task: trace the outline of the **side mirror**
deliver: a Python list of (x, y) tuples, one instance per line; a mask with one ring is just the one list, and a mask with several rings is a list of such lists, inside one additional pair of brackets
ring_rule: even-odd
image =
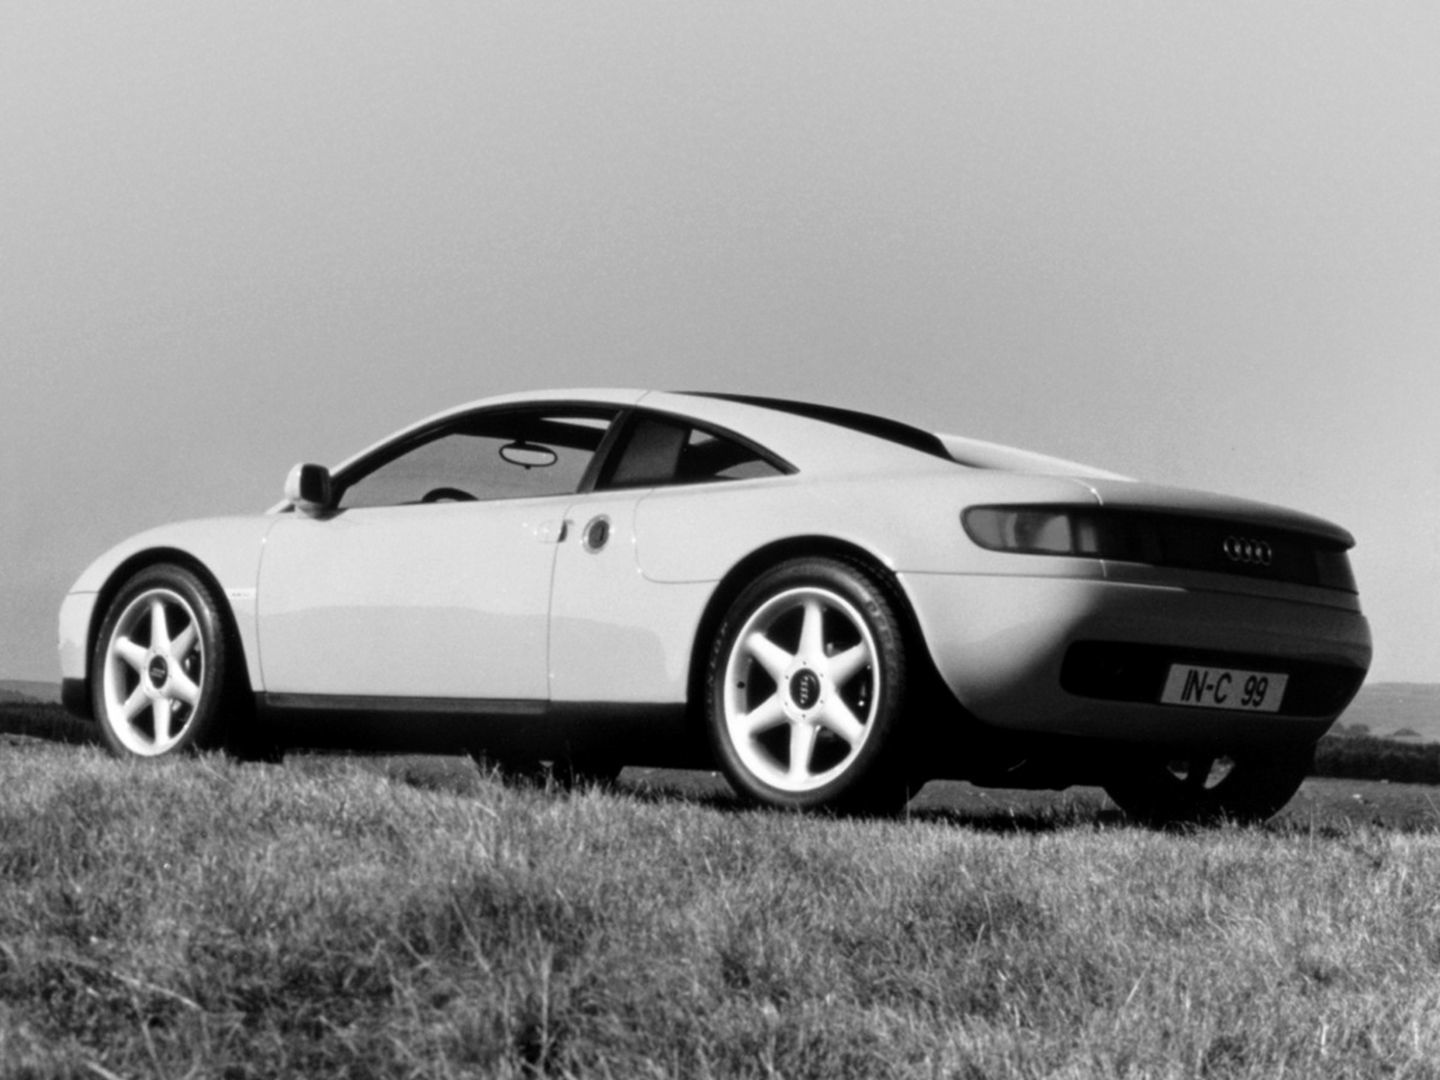
[(295, 506), (298, 511), (313, 516), (326, 512), (332, 508), (332, 483), (328, 468), (317, 464), (304, 463), (295, 465), (288, 475), (285, 485), (285, 498)]

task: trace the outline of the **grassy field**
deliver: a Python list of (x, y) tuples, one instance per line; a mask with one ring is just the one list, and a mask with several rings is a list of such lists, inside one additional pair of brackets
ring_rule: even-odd
[(739, 809), (707, 775), (628, 772), (617, 790), (569, 792), (505, 785), (456, 760), (293, 757), (282, 766), (239, 766), (215, 757), (147, 767), (112, 761), (95, 750), (6, 735), (0, 742), (0, 1074), (9, 1077), (537, 1077), (1271, 1077), (1440, 1076), (1440, 822), (1422, 787), (1311, 780), (1288, 812), (1269, 827), (1166, 834), (1125, 827), (1095, 792), (1006, 797), (935, 784), (902, 821), (826, 820)]

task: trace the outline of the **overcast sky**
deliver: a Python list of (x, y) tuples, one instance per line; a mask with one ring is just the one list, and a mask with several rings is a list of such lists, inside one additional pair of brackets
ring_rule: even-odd
[(171, 519), (264, 509), (296, 460), (333, 461), (432, 410), (500, 391), (575, 384), (709, 388), (819, 399), (1091, 462), (1127, 474), (1280, 502), (1339, 520), (1359, 537), (1354, 560), (1378, 645), (1373, 680), (1440, 680), (1440, 7), (1432, 3), (582, 3), (564, 4), (6, 0), (0, 49), (0, 678), (56, 679), (54, 616), (64, 590), (92, 557), (127, 534)]

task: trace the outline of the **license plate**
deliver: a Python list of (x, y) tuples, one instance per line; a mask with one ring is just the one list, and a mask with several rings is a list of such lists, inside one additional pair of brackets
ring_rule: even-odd
[(1170, 668), (1161, 697), (1161, 703), (1201, 708), (1263, 712), (1279, 712), (1289, 676), (1285, 674), (1173, 664)]

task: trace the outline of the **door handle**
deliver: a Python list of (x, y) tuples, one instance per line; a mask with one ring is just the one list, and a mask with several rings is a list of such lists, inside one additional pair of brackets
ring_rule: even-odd
[(564, 541), (568, 534), (568, 529), (571, 523), (569, 519), (563, 519), (558, 521), (544, 521), (532, 527), (532, 532), (538, 542), (547, 544), (552, 543), (558, 544)]

